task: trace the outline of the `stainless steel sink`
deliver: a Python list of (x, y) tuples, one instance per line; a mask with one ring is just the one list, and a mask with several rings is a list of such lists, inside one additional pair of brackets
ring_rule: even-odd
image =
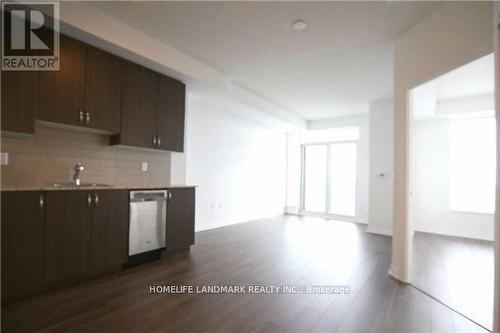
[(113, 186), (108, 184), (90, 183), (82, 183), (79, 185), (77, 185), (73, 183), (55, 183), (51, 185), (51, 187), (58, 188), (85, 188), (104, 187), (111, 187)]

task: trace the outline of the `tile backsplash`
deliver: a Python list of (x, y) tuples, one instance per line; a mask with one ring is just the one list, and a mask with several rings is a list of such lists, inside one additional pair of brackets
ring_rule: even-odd
[[(83, 183), (98, 183), (122, 186), (145, 186), (168, 185), (170, 177), (170, 152), (157, 152), (131, 148), (117, 147), (108, 145), (109, 136), (49, 127), (37, 125), (35, 136), (25, 137), (1, 136), (1, 151), (9, 153), (8, 165), (1, 165), (1, 177), (2, 187), (9, 188), (32, 186), (46, 186), (52, 184), (72, 181), (73, 167), (78, 162), (83, 163), (85, 170), (79, 175)], [(141, 171), (141, 162), (148, 162), (148, 168), (146, 172)]]

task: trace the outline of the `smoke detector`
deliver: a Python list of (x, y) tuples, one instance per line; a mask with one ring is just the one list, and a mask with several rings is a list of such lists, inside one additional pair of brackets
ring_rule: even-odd
[(307, 26), (306, 22), (302, 20), (299, 19), (292, 22), (292, 28), (297, 31), (299, 31), (304, 30)]

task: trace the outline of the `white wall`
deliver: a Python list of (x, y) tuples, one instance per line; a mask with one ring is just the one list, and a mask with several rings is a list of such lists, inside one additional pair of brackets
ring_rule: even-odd
[(395, 129), (394, 136), (395, 140), (394, 155), (394, 202), (393, 247), (390, 274), (397, 279), (406, 282), (411, 282), (411, 268), (412, 228), (408, 219), (409, 177), (409, 141), (410, 137), (408, 91), (419, 85), (451, 70), (488, 54), (493, 51), (492, 8), (492, 2), (447, 2), (437, 7), (433, 12), (410, 29), (396, 41), (394, 55), (394, 103), (395, 111), (394, 115)]
[(487, 240), (494, 240), (494, 214), (488, 214), (470, 213), (450, 211), (449, 206), (449, 136), (450, 120), (440, 119), (429, 121), (420, 121), (414, 123), (414, 160), (412, 194), (412, 217), (415, 231), (420, 231)]
[(384, 101), (377, 101), (370, 104), (369, 123), (369, 163), (370, 167), (369, 178), (369, 214), (367, 231), (369, 232), (388, 235), (392, 235), (393, 211), (393, 148), (394, 144), (393, 135), (393, 100), (386, 100)]
[(237, 116), (238, 110), (231, 112), (224, 111), (189, 100), (186, 121), (186, 180), (187, 184), (198, 184), (196, 202), (196, 231), (204, 230), (284, 213), (285, 203), (286, 155), (286, 135), (284, 131), (268, 128), (256, 122)]
[(290, 214), (298, 214), (300, 206), (301, 154), (301, 144), (306, 140), (311, 143), (310, 137), (317, 131), (331, 130), (354, 127), (358, 127), (360, 135), (358, 146), (358, 160), (356, 198), (356, 215), (353, 221), (360, 223), (368, 223), (369, 174), (369, 149), (368, 145), (369, 135), (368, 114), (350, 117), (342, 117), (318, 121), (309, 121), (309, 131), (296, 132), (288, 134), (287, 163), (287, 183), (286, 212)]

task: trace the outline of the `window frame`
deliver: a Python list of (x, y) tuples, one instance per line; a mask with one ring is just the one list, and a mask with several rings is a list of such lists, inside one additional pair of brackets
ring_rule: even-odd
[[(359, 158), (359, 139), (347, 140), (331, 141), (308, 143), (301, 144), (301, 169), (300, 192), (300, 202), (299, 215), (320, 217), (343, 220), (354, 222), (356, 222), (359, 215), (358, 206), (358, 202), (359, 198), (358, 194)], [(330, 166), (331, 146), (335, 144), (344, 144), (347, 143), (351, 143), (356, 145), (356, 167), (355, 203), (354, 216), (334, 214), (330, 213), (331, 207), (331, 170)], [(326, 194), (325, 197), (325, 208), (323, 212), (319, 212), (309, 211), (305, 209), (305, 152), (307, 146), (314, 146), (316, 145), (326, 146), (326, 152), (327, 156), (326, 160), (327, 176), (327, 183), (325, 187)]]

